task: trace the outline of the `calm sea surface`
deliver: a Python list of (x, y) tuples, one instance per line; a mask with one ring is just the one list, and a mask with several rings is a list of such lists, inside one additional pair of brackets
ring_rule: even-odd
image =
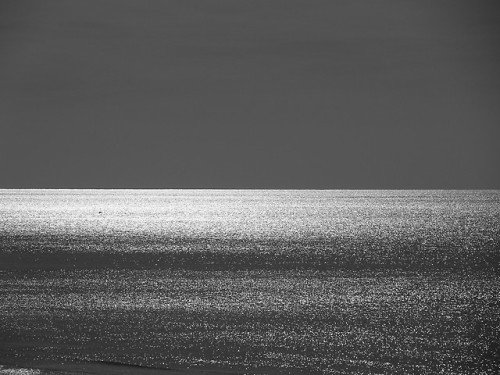
[(0, 190), (0, 364), (82, 361), (115, 362), (152, 367), (190, 368), (230, 368), (251, 373), (277, 374), (466, 373), (496, 373), (500, 368), (500, 191), (377, 191), (201, 190)]

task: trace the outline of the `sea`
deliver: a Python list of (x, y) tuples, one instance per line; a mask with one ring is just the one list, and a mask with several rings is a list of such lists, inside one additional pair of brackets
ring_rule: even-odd
[(500, 372), (500, 191), (398, 190), (16, 190), (0, 190), (0, 364), (5, 366), (44, 363), (110, 363), (150, 368), (222, 370), (242, 374), (437, 374), (491, 374)]

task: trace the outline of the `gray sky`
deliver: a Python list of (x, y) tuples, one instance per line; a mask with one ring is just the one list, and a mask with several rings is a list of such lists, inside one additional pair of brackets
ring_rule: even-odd
[(500, 17), (494, 1), (314, 0), (135, 0), (41, 1), (1, 0), (0, 13), (0, 187), (157, 188), (500, 188), (500, 50)]

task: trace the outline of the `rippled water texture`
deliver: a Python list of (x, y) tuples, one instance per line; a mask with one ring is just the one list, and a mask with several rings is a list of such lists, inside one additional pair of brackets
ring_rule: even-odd
[(257, 373), (437, 373), (494, 373), (499, 370), (500, 314), (500, 191), (358, 191), (70, 190), (0, 190), (0, 363), (17, 364), (52, 361), (107, 361), (158, 367), (232, 368)]

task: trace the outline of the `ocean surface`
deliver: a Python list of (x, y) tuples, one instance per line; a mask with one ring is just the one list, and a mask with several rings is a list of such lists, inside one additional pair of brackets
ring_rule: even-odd
[(0, 190), (0, 364), (64, 363), (78, 361), (124, 364), (158, 368), (228, 369), (250, 374), (497, 373), (500, 369), (500, 191), (445, 191), (181, 190)]

